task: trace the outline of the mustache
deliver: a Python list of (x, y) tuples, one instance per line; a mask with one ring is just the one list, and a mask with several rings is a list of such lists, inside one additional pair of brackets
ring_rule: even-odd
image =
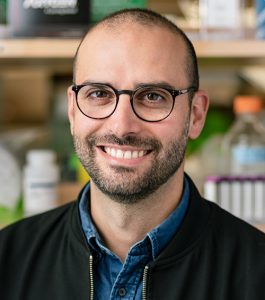
[(150, 148), (153, 150), (159, 150), (162, 148), (162, 144), (158, 140), (151, 138), (141, 138), (136, 136), (130, 135), (125, 136), (121, 138), (117, 136), (114, 134), (107, 134), (109, 135), (99, 136), (101, 137), (97, 136), (94, 135), (86, 138), (87, 143), (91, 145), (95, 146), (99, 144), (104, 144), (104, 143), (122, 146), (130, 146), (139, 147)]

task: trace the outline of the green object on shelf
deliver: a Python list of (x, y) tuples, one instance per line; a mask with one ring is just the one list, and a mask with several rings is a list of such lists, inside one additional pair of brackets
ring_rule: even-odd
[(147, 5), (147, 0), (111, 0), (107, 1), (103, 0), (92, 0), (91, 3), (91, 11), (92, 17), (91, 15), (92, 22), (96, 22), (100, 20), (109, 14), (122, 9), (131, 8), (145, 8)]
[(0, 228), (6, 226), (19, 220), (23, 218), (24, 217), (23, 202), (22, 196), (18, 201), (15, 207), (12, 209), (1, 206), (0, 207)]
[(6, 14), (7, 10), (7, 1), (5, 0), (0, 0), (0, 24), (6, 24), (7, 22), (7, 17), (6, 19), (7, 12)]

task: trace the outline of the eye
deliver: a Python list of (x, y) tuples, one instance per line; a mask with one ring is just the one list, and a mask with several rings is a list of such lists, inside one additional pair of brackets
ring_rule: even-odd
[(90, 91), (88, 95), (90, 97), (101, 98), (105, 98), (109, 96), (109, 92), (102, 90), (97, 90), (95, 91), (90, 92), (92, 91)]
[(145, 110), (147, 109), (150, 114), (151, 109), (152, 111), (164, 109), (169, 109), (172, 105), (172, 97), (170, 93), (165, 89), (161, 88), (156, 88), (150, 87), (148, 88), (144, 88), (140, 89), (135, 93), (134, 97), (134, 101), (133, 105), (136, 110)]
[(148, 104), (156, 104), (166, 102), (169, 97), (168, 93), (166, 91), (153, 89), (147, 89), (145, 90), (139, 90), (137, 94), (135, 96), (137, 100), (137, 101)]
[(159, 101), (163, 100), (163, 96), (159, 94), (156, 92), (149, 92), (146, 94), (146, 98), (151, 101)]
[(112, 97), (112, 93), (109, 91), (108, 91), (101, 89), (96, 89), (98, 90), (94, 90), (90, 91), (92, 90), (89, 91), (87, 96), (90, 98), (108, 98)]
[(106, 86), (101, 86), (89, 85), (85, 85), (80, 91), (80, 98), (92, 101), (98, 100), (96, 101), (103, 100), (112, 100), (116, 98), (114, 91), (113, 91), (109, 88)]
[(116, 96), (114, 92), (108, 86), (96, 85), (87, 85), (83, 86), (78, 95), (78, 99), (79, 105), (83, 104), (84, 105), (90, 105), (94, 107), (99, 106), (109, 105), (115, 103)]

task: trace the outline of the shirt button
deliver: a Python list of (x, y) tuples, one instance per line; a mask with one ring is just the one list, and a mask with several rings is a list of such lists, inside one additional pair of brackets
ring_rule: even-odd
[(125, 296), (127, 292), (125, 288), (120, 288), (118, 292), (119, 294), (119, 296), (124, 297)]

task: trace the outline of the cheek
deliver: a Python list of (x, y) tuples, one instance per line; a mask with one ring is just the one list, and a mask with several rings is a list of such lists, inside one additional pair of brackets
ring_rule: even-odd
[(167, 119), (159, 123), (155, 124), (155, 125), (152, 131), (154, 133), (154, 137), (160, 141), (163, 145), (165, 149), (166, 148), (168, 144), (174, 141), (180, 137), (183, 131), (183, 125), (175, 120), (173, 119), (167, 120)]
[(189, 126), (189, 111), (188, 109), (184, 109), (180, 110), (174, 110), (169, 117), (160, 123), (157, 123), (157, 126), (154, 131), (156, 133), (157, 137), (159, 136), (161, 141), (166, 143), (171, 142), (175, 140), (180, 138)]
[(71, 125), (71, 129), (74, 136), (75, 135), (81, 138), (83, 138), (93, 134), (98, 131), (101, 126), (102, 121), (96, 120), (91, 119), (78, 112), (76, 112), (74, 119)]

